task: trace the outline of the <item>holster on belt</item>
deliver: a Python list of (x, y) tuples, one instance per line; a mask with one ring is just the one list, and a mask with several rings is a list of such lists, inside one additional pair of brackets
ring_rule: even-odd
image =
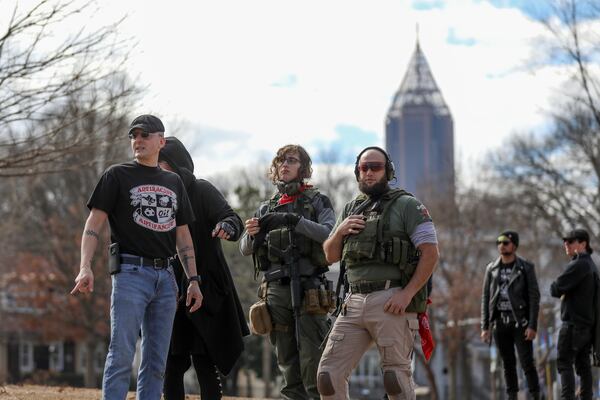
[(109, 251), (108, 264), (110, 276), (119, 273), (121, 270), (120, 252), (119, 247), (119, 243), (112, 243), (109, 247)]

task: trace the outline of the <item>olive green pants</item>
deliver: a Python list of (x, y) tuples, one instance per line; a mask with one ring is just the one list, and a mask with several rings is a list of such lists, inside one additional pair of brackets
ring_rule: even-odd
[(282, 398), (294, 400), (320, 399), (316, 383), (317, 371), (322, 352), (319, 348), (329, 328), (329, 323), (327, 315), (306, 315), (302, 309), (300, 316), (300, 350), (298, 350), (295, 335), (295, 324), (291, 300), (290, 286), (280, 284), (276, 282), (269, 282), (267, 289), (267, 302), (274, 327), (270, 335), (270, 341), (275, 346), (278, 365), (284, 379), (284, 383), (281, 392)]

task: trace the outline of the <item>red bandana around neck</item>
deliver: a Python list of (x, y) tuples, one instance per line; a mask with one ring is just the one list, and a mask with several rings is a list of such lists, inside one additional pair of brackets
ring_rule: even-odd
[(279, 205), (291, 203), (295, 201), (300, 195), (301, 193), (307, 189), (312, 188), (312, 185), (304, 184), (302, 184), (299, 188), (298, 192), (292, 195), (288, 195), (284, 193), (279, 199), (278, 202)]

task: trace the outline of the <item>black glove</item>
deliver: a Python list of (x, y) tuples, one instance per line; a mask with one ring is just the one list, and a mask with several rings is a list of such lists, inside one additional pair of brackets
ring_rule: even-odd
[(298, 215), (293, 213), (277, 212), (273, 212), (267, 214), (263, 216), (259, 219), (259, 226), (261, 231), (269, 232), (274, 229), (284, 226), (290, 226), (295, 227), (298, 223), (301, 217)]
[(231, 237), (233, 237), (234, 236), (236, 232), (234, 227), (229, 223), (224, 221), (218, 223), (212, 233), (213, 236), (215, 236), (220, 232), (218, 231), (222, 230)]
[(271, 212), (259, 218), (259, 223), (260, 231), (254, 236), (253, 247), (253, 253), (257, 251), (264, 241), (268, 232), (277, 228), (284, 226), (296, 226), (301, 218), (299, 215), (291, 213), (279, 212)]

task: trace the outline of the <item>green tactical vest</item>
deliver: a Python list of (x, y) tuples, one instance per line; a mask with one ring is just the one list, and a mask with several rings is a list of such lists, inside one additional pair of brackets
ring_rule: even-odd
[[(280, 227), (269, 232), (263, 245), (258, 249), (257, 259), (260, 271), (265, 271), (269, 269), (272, 264), (278, 265), (284, 262), (272, 249), (285, 250), (289, 244), (289, 232), (287, 227)], [(312, 265), (323, 268), (328, 266), (321, 243), (315, 241), (303, 235), (294, 232), (294, 238), (301, 257), (310, 259)], [(292, 212), (312, 221), (317, 221), (317, 216), (314, 208), (312, 202), (318, 191), (314, 189), (305, 189), (292, 204)], [(267, 212), (274, 212), (279, 205), (278, 201), (281, 195), (277, 193), (269, 200)]]
[[(379, 204), (373, 211), (365, 212), (365, 228), (357, 234), (347, 236), (342, 253), (342, 260), (348, 269), (359, 266), (363, 267), (387, 265), (396, 267), (400, 269), (400, 279), (402, 287), (406, 286), (415, 272), (419, 259), (419, 253), (412, 243), (408, 234), (403, 231), (391, 231), (391, 226), (401, 226), (401, 224), (391, 224), (390, 208), (401, 196), (411, 196), (413, 195), (401, 189), (392, 189), (382, 197)], [(407, 308), (407, 312), (422, 312), (426, 311), (427, 291), (425, 284), (416, 294)], [(361, 194), (354, 201), (350, 210), (354, 209), (367, 200), (367, 196)]]

